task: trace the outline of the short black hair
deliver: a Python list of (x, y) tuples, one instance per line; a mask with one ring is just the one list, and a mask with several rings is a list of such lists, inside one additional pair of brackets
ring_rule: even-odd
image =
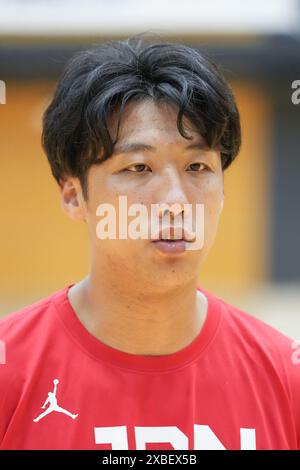
[(210, 148), (220, 149), (223, 171), (230, 165), (239, 152), (241, 140), (240, 117), (231, 88), (225, 79), (219, 67), (203, 53), (191, 46), (149, 39), (142, 34), (133, 36), (125, 40), (107, 42), (76, 53), (67, 64), (56, 88), (53, 99), (43, 115), (42, 144), (50, 164), (52, 173), (58, 182), (66, 176), (75, 176), (79, 178), (85, 198), (87, 196), (86, 177), (89, 166), (102, 162), (112, 155), (117, 138), (113, 141), (108, 128), (108, 120), (112, 113), (118, 112), (118, 131), (121, 114), (126, 103), (146, 99), (173, 104), (178, 109), (177, 120), (178, 131), (185, 138), (190, 138), (184, 130), (182, 119), (185, 115), (198, 131)]

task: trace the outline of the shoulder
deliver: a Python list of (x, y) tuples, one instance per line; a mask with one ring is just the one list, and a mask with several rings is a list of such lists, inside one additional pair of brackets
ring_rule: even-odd
[(9, 314), (0, 320), (0, 395), (2, 387), (7, 388), (7, 383), (14, 381), (15, 384), (17, 379), (23, 381), (30, 374), (33, 367), (39, 362), (41, 357), (48, 353), (53, 344), (58, 332), (57, 322), (58, 316), (56, 313), (55, 303), (58, 302), (64, 303), (66, 296), (67, 286), (59, 291), (53, 293), (46, 297)]
[[(218, 348), (223, 350), (230, 358), (238, 358), (239, 363), (250, 369), (255, 373), (261, 372), (263, 377), (266, 373), (270, 377), (277, 377), (279, 381), (289, 388), (291, 387), (298, 392), (300, 392), (300, 344), (293, 338), (289, 337), (277, 329), (251, 314), (208, 292), (208, 297), (219, 312), (221, 319), (216, 343)], [(299, 394), (299, 405), (300, 403), (300, 393)]]
[(247, 368), (251, 367), (256, 374), (268, 375), (269, 380), (277, 383), (281, 383), (285, 390), (298, 421), (298, 431), (300, 437), (300, 342), (287, 336), (272, 326), (251, 314), (213, 295), (214, 299), (222, 313), (222, 318), (219, 339), (222, 343), (223, 347), (231, 351), (233, 356), (243, 363)]
[(232, 338), (258, 347), (260, 346), (271, 351), (291, 352), (295, 346), (295, 340), (289, 337), (274, 327), (252, 314), (240, 308), (210, 292), (202, 290), (211, 301), (215, 309), (221, 310), (222, 326), (222, 330), (223, 334), (230, 334)]
[(0, 319), (0, 340), (4, 342), (7, 341), (11, 341), (23, 335), (23, 340), (33, 335), (49, 318), (55, 302), (63, 301), (66, 297), (67, 287), (64, 288), (51, 294), (48, 296), (15, 311), (9, 313)]

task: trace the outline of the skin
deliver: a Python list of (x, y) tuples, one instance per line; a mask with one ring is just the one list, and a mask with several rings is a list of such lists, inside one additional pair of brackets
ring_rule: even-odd
[[(184, 127), (193, 140), (188, 140), (181, 136), (176, 125), (177, 109), (169, 105), (146, 100), (141, 102), (129, 102), (122, 115), (118, 139), (113, 156), (101, 164), (92, 166), (87, 174), (88, 200), (84, 199), (78, 178), (70, 177), (60, 181), (61, 200), (64, 210), (72, 219), (84, 221), (88, 228), (90, 255), (90, 267), (87, 276), (69, 290), (69, 300), (78, 318), (90, 333), (107, 345), (128, 353), (144, 355), (162, 355), (174, 353), (184, 348), (196, 338), (204, 324), (207, 311), (207, 300), (203, 293), (199, 298), (196, 293), (200, 269), (215, 239), (223, 201), (223, 174), (219, 150), (207, 149), (203, 139), (188, 120), (184, 118)], [(101, 240), (96, 237), (96, 226), (99, 220), (95, 210), (100, 203), (109, 203), (118, 208), (118, 195), (127, 195), (128, 206), (133, 203), (142, 203), (150, 210), (150, 204), (192, 204), (203, 203), (205, 208), (204, 243), (202, 249), (175, 254), (161, 253), (149, 239)], [(119, 153), (118, 149), (122, 145), (138, 141), (153, 146), (155, 150), (138, 150), (128, 153)], [(112, 135), (116, 136), (116, 121), (112, 115), (109, 122)], [(202, 149), (185, 149), (190, 143), (202, 143)]]

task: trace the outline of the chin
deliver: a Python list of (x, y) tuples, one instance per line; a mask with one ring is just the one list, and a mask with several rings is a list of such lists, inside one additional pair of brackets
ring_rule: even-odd
[(178, 288), (179, 288), (188, 284), (199, 278), (199, 263), (196, 267), (194, 266), (187, 265), (181, 266), (178, 262), (177, 265), (175, 264), (162, 267), (155, 266), (154, 269), (150, 268), (146, 269), (147, 274), (147, 283), (151, 292), (156, 293), (161, 293)]

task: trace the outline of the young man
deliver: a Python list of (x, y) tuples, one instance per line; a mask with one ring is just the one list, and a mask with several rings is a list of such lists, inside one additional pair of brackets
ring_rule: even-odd
[[(300, 368), (292, 359), (292, 341), (274, 329), (198, 286), (199, 272), (215, 238), (224, 198), (223, 173), (238, 154), (240, 143), (239, 114), (231, 91), (217, 67), (197, 51), (184, 45), (165, 43), (148, 43), (136, 37), (126, 41), (112, 42), (78, 54), (67, 66), (43, 119), (43, 145), (54, 176), (59, 184), (62, 204), (68, 216), (85, 223), (89, 234), (90, 268), (85, 278), (3, 319), (0, 328), (0, 339), (5, 343), (6, 363), (0, 370), (0, 441), (3, 449), (300, 449)], [(124, 212), (124, 200), (128, 210), (141, 206), (147, 211), (141, 222), (145, 237), (124, 236), (131, 220)], [(199, 230), (199, 218), (193, 210), (204, 206), (203, 241), (198, 247), (195, 243)], [(111, 229), (110, 237), (104, 234), (104, 220)], [(103, 219), (105, 209), (116, 218)], [(192, 222), (189, 228), (184, 222), (190, 213)], [(157, 208), (156, 219), (150, 216), (152, 207)], [(167, 214), (170, 222), (161, 228)], [(157, 237), (153, 236), (154, 219)]]

